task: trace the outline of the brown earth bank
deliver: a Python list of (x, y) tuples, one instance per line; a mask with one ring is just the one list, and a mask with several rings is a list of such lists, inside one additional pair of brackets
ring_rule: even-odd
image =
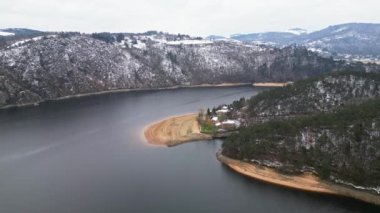
[(144, 132), (145, 137), (148, 143), (155, 145), (168, 146), (173, 146), (192, 141), (209, 140), (213, 137), (210, 135), (200, 133), (200, 128), (197, 119), (198, 114), (194, 113), (195, 114), (191, 114), (180, 116), (172, 117), (153, 124), (147, 127)]
[(328, 194), (348, 197), (356, 199), (377, 205), (380, 205), (380, 196), (371, 193), (350, 188), (344, 186), (321, 180), (312, 173), (305, 173), (301, 175), (288, 175), (282, 174), (278, 172), (273, 169), (267, 167), (256, 165), (252, 163), (245, 162), (233, 159), (223, 155), (219, 151), (216, 155), (218, 160), (233, 170), (245, 176), (249, 177), (269, 183), (281, 186), (304, 191)]

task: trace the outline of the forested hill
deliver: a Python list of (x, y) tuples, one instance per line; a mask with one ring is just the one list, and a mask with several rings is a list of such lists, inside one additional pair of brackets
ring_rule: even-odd
[[(292, 81), (317, 76), (336, 70), (379, 71), (379, 65), (365, 65), (361, 63), (349, 63), (321, 57), (317, 54), (309, 51), (305, 48), (293, 46), (279, 48), (254, 44), (246, 44), (234, 41), (214, 41), (204, 40), (183, 35), (173, 35), (155, 32), (149, 32), (144, 34), (120, 34), (101, 33), (95, 34), (65, 33), (50, 33), (43, 36), (24, 35), (22, 40), (8, 36), (6, 41), (0, 49), (0, 106), (37, 103), (46, 100), (56, 99), (61, 97), (119, 89), (155, 88), (188, 85), (243, 82), (247, 83), (267, 81)], [(27, 40), (24, 36), (31, 36)]]
[(259, 163), (276, 168), (280, 171), (290, 173), (298, 174), (304, 171), (313, 171), (321, 178), (349, 185), (362, 186), (373, 192), (380, 194), (380, 99), (369, 101), (363, 104), (345, 108), (335, 113), (323, 113), (311, 116), (294, 118), (286, 121), (270, 121), (262, 124), (254, 125), (241, 129), (238, 134), (229, 137), (223, 144), (223, 154), (232, 158)]
[(262, 93), (248, 100), (242, 99), (233, 103), (235, 116), (239, 116), (245, 123), (238, 133), (227, 138), (223, 145), (223, 154), (232, 158), (257, 163), (275, 168), (283, 172), (297, 174), (307, 171), (313, 172), (322, 178), (380, 194), (380, 74), (376, 74), (352, 72), (345, 72), (331, 74), (317, 78), (297, 82), (287, 87), (270, 90)]
[(320, 77), (299, 81), (293, 84), (283, 88), (279, 88), (263, 92), (249, 100), (245, 111), (250, 121), (265, 121), (275, 117), (276, 119), (283, 118), (292, 117), (300, 115), (308, 115), (321, 112), (330, 112), (335, 110), (342, 106), (353, 104), (361, 103), (367, 100), (380, 97), (380, 74), (373, 73), (353, 72), (338, 72)]

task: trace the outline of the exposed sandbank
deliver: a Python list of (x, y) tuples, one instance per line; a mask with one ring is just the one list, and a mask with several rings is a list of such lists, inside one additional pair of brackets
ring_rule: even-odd
[(295, 189), (304, 191), (336, 195), (354, 198), (359, 200), (378, 205), (380, 205), (380, 196), (368, 192), (352, 189), (344, 186), (321, 180), (317, 177), (311, 173), (305, 173), (301, 175), (295, 175), (293, 176), (281, 174), (273, 169), (229, 158), (225, 156), (218, 152), (217, 154), (217, 158), (220, 162), (224, 164), (233, 170), (243, 175), (259, 180), (269, 183)]
[[(287, 175), (279, 173), (274, 169), (245, 162), (226, 157), (219, 152), (218, 152), (216, 156), (219, 161), (240, 174), (259, 180), (269, 183), (281, 186), (304, 191), (341, 196), (350, 197), (373, 204), (380, 205), (380, 196), (374, 194), (366, 191), (362, 191), (319, 179), (318, 177), (311, 173), (304, 173), (301, 175)], [(197, 113), (179, 116), (172, 117), (153, 124), (146, 128), (144, 132), (145, 137), (149, 144), (167, 146), (173, 146), (192, 141), (207, 140), (213, 139), (211, 135), (201, 134), (197, 120)]]
[(181, 144), (187, 142), (203, 140), (209, 140), (213, 137), (210, 135), (200, 133), (200, 128), (197, 119), (197, 114), (195, 113), (181, 116), (172, 117), (153, 124), (147, 127), (144, 132), (145, 137), (148, 143), (155, 145), (168, 146), (173, 146)]
[(265, 83), (254, 83), (253, 86), (258, 87), (284, 87), (288, 85), (289, 84), (291, 83), (285, 82), (286, 83), (279, 82), (281, 83), (275, 82), (267, 82)]

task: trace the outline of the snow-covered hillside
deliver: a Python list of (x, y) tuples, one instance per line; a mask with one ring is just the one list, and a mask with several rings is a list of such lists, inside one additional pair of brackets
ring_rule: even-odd
[(329, 71), (346, 69), (369, 70), (373, 68), (359, 64), (349, 64), (322, 57), (303, 48), (293, 46), (282, 48), (232, 41), (213, 41), (181, 35), (174, 35), (158, 33), (132, 34), (110, 34), (90, 35), (75, 33), (59, 33), (55, 35), (29, 38), (28, 42), (22, 42), (0, 49), (0, 106), (19, 104), (37, 103), (41, 101), (74, 95), (119, 89), (140, 88), (155, 88), (209, 83), (213, 84), (222, 83), (269, 81), (291, 81), (320, 75)]
[(320, 53), (324, 56), (333, 57), (336, 59), (341, 59), (353, 61), (371, 62), (380, 63), (380, 24), (348, 23), (350, 24), (345, 24), (330, 26), (322, 30), (309, 33), (306, 30), (298, 28), (291, 29), (286, 32), (279, 32), (257, 33), (232, 36), (233, 39), (247, 42), (264, 43), (275, 45), (279, 47), (294, 44), (306, 46), (309, 50)]
[(306, 34), (309, 32), (305, 29), (299, 28), (293, 28), (288, 30), (289, 33), (294, 33), (292, 34), (299, 35)]
[(13, 33), (1, 31), (0, 32), (0, 36), (12, 36), (15, 34)]

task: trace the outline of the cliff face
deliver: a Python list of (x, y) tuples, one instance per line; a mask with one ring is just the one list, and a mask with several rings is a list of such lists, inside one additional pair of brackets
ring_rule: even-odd
[(288, 47), (280, 49), (271, 47), (235, 42), (226, 42), (222, 41), (208, 42), (201, 40), (186, 40), (181, 43), (177, 41), (162, 41), (153, 36), (123, 35), (120, 39), (110, 42), (97, 39), (90, 35), (70, 34), (56, 34), (17, 42), (0, 50), (0, 107), (6, 105), (36, 103), (42, 101), (71, 95), (119, 89), (168, 87), (182, 85), (193, 85), (205, 83), (269, 81), (287, 81), (307, 78), (320, 75), (333, 70), (352, 69), (366, 71), (374, 68), (360, 64), (349, 64), (320, 57), (316, 54), (299, 47)]
[(247, 101), (246, 106), (242, 106), (240, 112), (247, 120), (246, 126), (240, 130), (238, 134), (229, 137), (223, 145), (223, 154), (236, 159), (254, 162), (276, 168), (282, 172), (299, 173), (310, 170), (322, 178), (380, 194), (380, 78), (379, 74), (350, 73), (337, 73), (313, 79), (297, 82), (293, 85), (265, 92)]

